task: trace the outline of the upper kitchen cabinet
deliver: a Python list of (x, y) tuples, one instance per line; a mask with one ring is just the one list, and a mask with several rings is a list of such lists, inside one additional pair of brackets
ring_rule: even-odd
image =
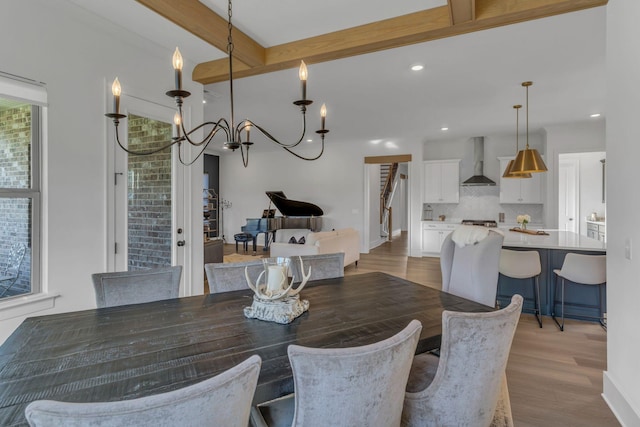
[[(542, 180), (543, 178), (541, 173), (533, 173), (531, 178), (500, 178), (500, 203), (509, 204), (538, 204), (543, 203), (542, 196)], [(500, 167), (500, 173), (502, 174), (510, 161), (514, 157), (499, 157)]]
[(459, 173), (460, 163), (460, 159), (447, 160), (424, 161), (424, 175), (425, 179), (424, 192), (424, 203), (459, 203), (459, 197), (460, 175)]

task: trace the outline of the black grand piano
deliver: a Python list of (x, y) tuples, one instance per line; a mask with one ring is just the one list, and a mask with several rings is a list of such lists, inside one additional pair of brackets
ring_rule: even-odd
[[(275, 233), (280, 229), (308, 229), (312, 231), (319, 231), (322, 227), (322, 220), (323, 210), (315, 204), (307, 202), (288, 199), (283, 191), (267, 191), (266, 193), (270, 200), (269, 208), (264, 211), (262, 218), (246, 218), (246, 225), (241, 227), (241, 231), (247, 235), (251, 234), (253, 242), (253, 250), (256, 251), (258, 235), (264, 234), (265, 242), (263, 250), (268, 250), (270, 242), (275, 240)], [(275, 216), (275, 210), (270, 208), (272, 203), (283, 216)]]

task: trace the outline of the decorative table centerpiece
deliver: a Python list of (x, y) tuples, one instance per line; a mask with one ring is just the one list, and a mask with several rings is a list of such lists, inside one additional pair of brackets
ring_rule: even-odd
[(521, 229), (525, 230), (527, 229), (527, 225), (531, 220), (530, 216), (526, 214), (522, 214), (524, 215), (518, 215), (516, 221), (517, 219), (517, 222), (520, 226)]
[(309, 301), (300, 299), (299, 294), (311, 276), (311, 268), (305, 275), (302, 259), (298, 256), (303, 278), (297, 288), (293, 288), (295, 277), (289, 278), (291, 258), (282, 257), (263, 258), (264, 269), (259, 275), (254, 284), (249, 276), (247, 267), (245, 267), (245, 275), (248, 285), (254, 292), (252, 307), (244, 307), (244, 317), (252, 318), (284, 324), (289, 323), (309, 309)]

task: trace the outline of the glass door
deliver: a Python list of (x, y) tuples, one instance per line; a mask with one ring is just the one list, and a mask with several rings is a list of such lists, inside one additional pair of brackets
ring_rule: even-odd
[[(177, 161), (177, 147), (172, 147), (155, 154), (142, 156), (128, 154), (114, 143), (114, 193), (113, 201), (114, 221), (112, 271), (142, 270), (151, 268), (174, 265), (184, 265), (185, 258), (183, 225), (184, 217), (184, 203), (181, 192), (184, 169)], [(174, 110), (170, 108), (132, 98), (123, 99), (128, 118), (120, 122), (120, 137), (122, 144), (135, 151), (146, 151), (162, 145), (171, 139), (173, 130), (172, 122)]]

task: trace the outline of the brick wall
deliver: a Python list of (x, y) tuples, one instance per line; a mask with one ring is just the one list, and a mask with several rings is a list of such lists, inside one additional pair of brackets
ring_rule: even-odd
[[(129, 271), (171, 265), (171, 218), (172, 214), (171, 185), (171, 150), (167, 149), (159, 153), (148, 156), (128, 156), (128, 197), (129, 245), (128, 263)], [(172, 125), (131, 114), (128, 119), (129, 129), (129, 148), (138, 151), (150, 150), (170, 141), (172, 134)]]
[[(13, 188), (28, 189), (30, 185), (31, 172), (30, 163), (31, 137), (31, 105), (23, 105), (10, 108), (0, 108), (0, 188)], [(0, 198), (0, 274), (7, 266), (9, 253), (12, 246), (16, 243), (24, 244), (28, 249), (22, 263), (18, 279), (10, 291), (5, 296), (27, 293), (31, 292), (31, 255), (30, 251), (31, 243), (31, 200), (27, 198)], [(5, 289), (0, 286), (0, 294)]]

